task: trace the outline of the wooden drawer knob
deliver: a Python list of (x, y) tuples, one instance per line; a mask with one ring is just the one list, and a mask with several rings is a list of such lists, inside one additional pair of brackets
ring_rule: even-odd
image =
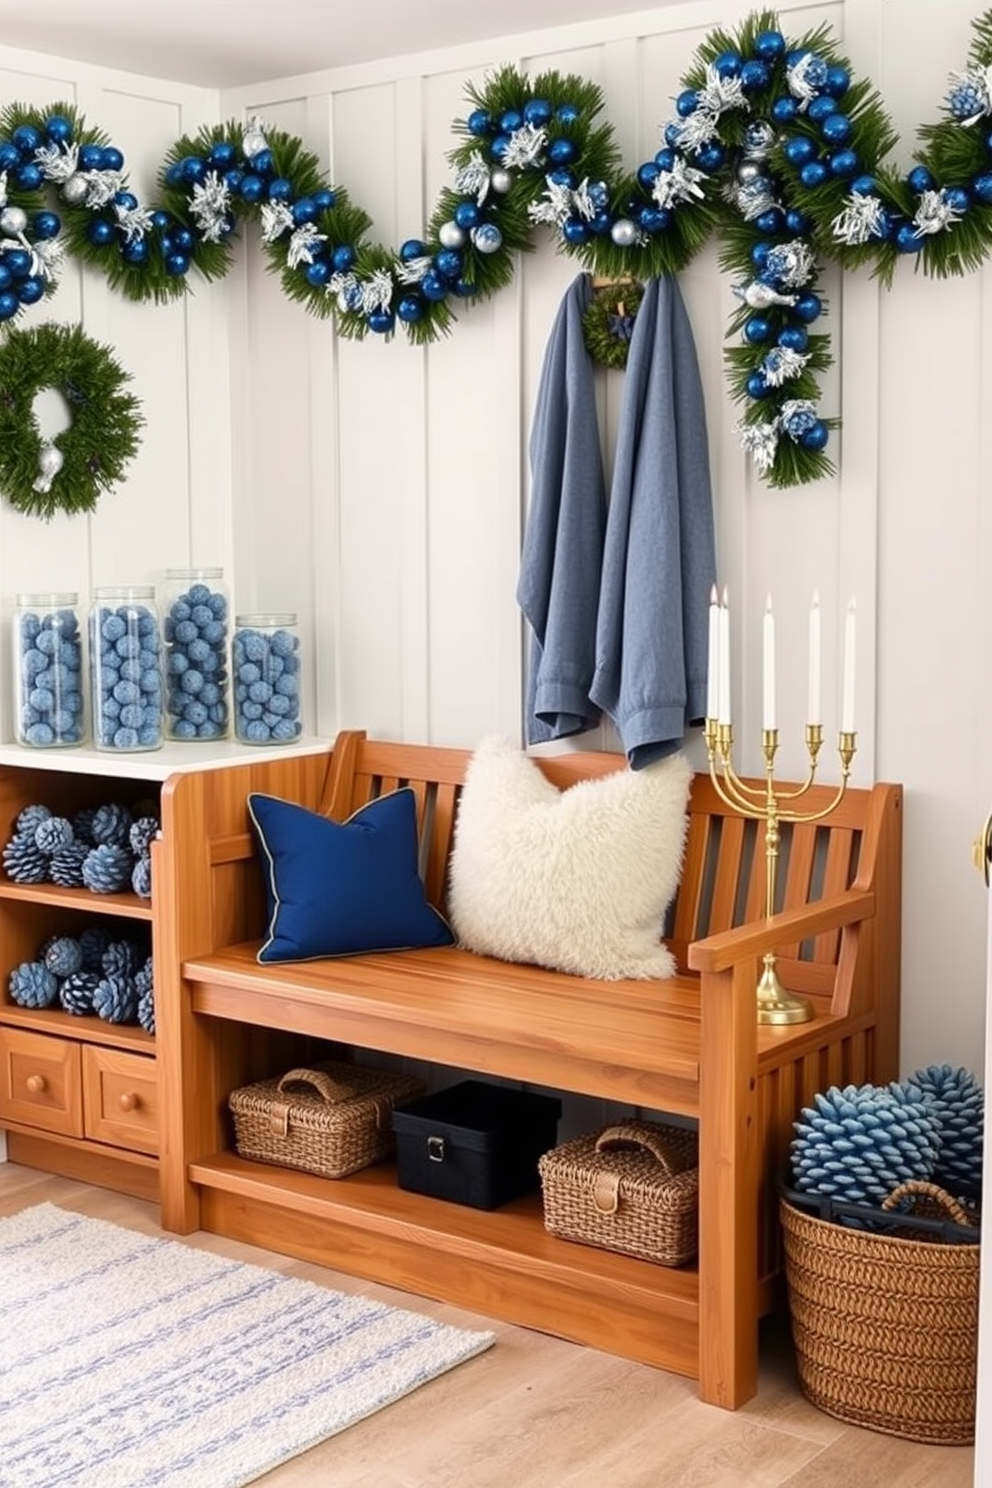
[(47, 1087), (47, 1081), (43, 1074), (35, 1073), (27, 1077), (25, 1083), (27, 1091), (33, 1095), (43, 1093)]
[(140, 1098), (136, 1093), (128, 1092), (122, 1092), (118, 1099), (119, 1108), (124, 1112), (129, 1112), (137, 1110), (141, 1104)]

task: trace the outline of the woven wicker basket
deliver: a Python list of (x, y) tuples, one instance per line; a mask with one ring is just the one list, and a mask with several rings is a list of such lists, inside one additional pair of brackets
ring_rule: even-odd
[(645, 1120), (610, 1126), (560, 1145), (542, 1156), (538, 1165), (542, 1183), (545, 1225), (552, 1235), (672, 1266), (683, 1264), (695, 1255), (698, 1242), (698, 1145), (695, 1133)]
[[(857, 1228), (805, 1212), (796, 1205), (816, 1196), (789, 1194), (796, 1203), (780, 1197), (787, 1288), (801, 1389), (817, 1407), (844, 1421), (919, 1442), (966, 1445), (974, 1441), (980, 1248), (975, 1218), (943, 1190), (930, 1183), (912, 1181), (897, 1188), (873, 1215), (872, 1228)], [(951, 1244), (923, 1224), (942, 1209), (945, 1235), (965, 1239)], [(895, 1210), (908, 1197), (922, 1213), (923, 1223)], [(879, 1221), (892, 1227), (888, 1233), (877, 1233)]]
[(237, 1151), (242, 1157), (310, 1172), (327, 1178), (340, 1178), (389, 1156), (395, 1150), (391, 1116), (393, 1105), (423, 1095), (424, 1083), (412, 1077), (344, 1063), (324, 1062), (311, 1068), (291, 1070), (279, 1078), (267, 1079), (231, 1092), (228, 1103), (234, 1119)]

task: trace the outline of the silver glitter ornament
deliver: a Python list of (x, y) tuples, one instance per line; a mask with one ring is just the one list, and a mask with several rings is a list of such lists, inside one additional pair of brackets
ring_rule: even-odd
[(466, 240), (466, 233), (455, 221), (450, 220), (441, 225), (438, 234), (439, 240), (443, 247), (450, 249), (457, 249), (462, 247)]
[(64, 461), (63, 453), (54, 444), (46, 443), (41, 446), (39, 457), (39, 474), (33, 483), (33, 490), (43, 494), (50, 492), (54, 480), (62, 468)]
[(17, 236), (25, 231), (27, 224), (27, 213), (20, 207), (10, 205), (5, 207), (0, 212), (0, 231), (11, 236)]
[(76, 174), (68, 178), (64, 183), (61, 189), (61, 194), (65, 201), (72, 205), (82, 204), (85, 200), (88, 190), (88, 183), (82, 175)]
[(636, 241), (637, 231), (635, 224), (628, 219), (620, 218), (612, 225), (610, 234), (613, 242), (620, 247), (632, 247)]

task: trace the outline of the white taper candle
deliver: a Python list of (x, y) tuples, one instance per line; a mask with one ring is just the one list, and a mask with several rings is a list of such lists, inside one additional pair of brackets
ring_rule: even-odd
[(841, 727), (841, 731), (847, 733), (855, 733), (855, 686), (856, 640), (855, 627), (856, 605), (853, 594), (849, 601), (845, 617)]
[(775, 662), (775, 628), (771, 597), (770, 592), (767, 597), (763, 626), (763, 727), (766, 731), (776, 729)]
[(818, 591), (814, 591), (809, 618), (809, 665), (807, 723), (811, 725), (822, 725), (821, 708), (821, 625), (820, 602)]

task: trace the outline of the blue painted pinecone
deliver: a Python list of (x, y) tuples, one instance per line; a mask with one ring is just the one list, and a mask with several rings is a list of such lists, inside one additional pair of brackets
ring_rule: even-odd
[(142, 1028), (150, 1034), (155, 1034), (155, 1016), (153, 966), (152, 956), (149, 956), (144, 965), (135, 976), (134, 983), (138, 993), (137, 1019)]
[(106, 843), (102, 843), (90, 850), (84, 862), (82, 871), (84, 885), (94, 893), (112, 893), (121, 891), (129, 885), (132, 868), (132, 858), (127, 849)]
[(49, 857), (67, 847), (74, 840), (74, 831), (71, 823), (67, 818), (53, 815), (40, 822), (35, 831), (35, 840), (37, 848)]
[(83, 929), (78, 939), (83, 958), (83, 966), (85, 970), (101, 973), (103, 969), (103, 956), (111, 942), (112, 938), (105, 925), (97, 922)]
[(58, 1000), (59, 986), (57, 977), (45, 967), (43, 962), (23, 962), (11, 972), (9, 982), (9, 992), (14, 1001), (21, 1006), (35, 1008), (45, 1008), (53, 1006)]
[(970, 1190), (978, 1190), (982, 1180), (984, 1107), (983, 1091), (973, 1074), (963, 1068), (935, 1064), (919, 1070), (910, 1076), (906, 1084), (920, 1089), (931, 1100), (941, 1126), (940, 1147), (934, 1177), (937, 1182), (954, 1193), (960, 1183)]
[(791, 1145), (794, 1186), (801, 1191), (829, 1195), (846, 1202), (877, 1204), (906, 1179), (929, 1179), (934, 1172), (940, 1143), (940, 1124), (931, 1104), (920, 1090), (893, 1083), (886, 1087), (863, 1086), (832, 1087), (824, 1094), (814, 1095), (814, 1108), (804, 1108), (794, 1127), (796, 1133)]
[(142, 855), (136, 861), (132, 872), (131, 881), (133, 891), (140, 897), (150, 900), (152, 893), (151, 860), (148, 855)]
[(91, 848), (84, 842), (75, 839), (64, 848), (53, 854), (49, 861), (49, 875), (52, 882), (62, 887), (84, 887), (83, 864)]
[(66, 1012), (76, 1015), (90, 1015), (94, 1013), (94, 994), (99, 978), (93, 971), (80, 970), (65, 978), (59, 985), (59, 1001)]
[(53, 814), (46, 805), (35, 803), (24, 807), (16, 819), (15, 829), (18, 834), (29, 834), (33, 837), (39, 825)]
[(96, 845), (104, 844), (121, 847), (126, 847), (132, 822), (131, 812), (121, 804), (109, 803), (101, 806), (94, 812), (90, 827), (91, 836)]
[(96, 812), (96, 808), (84, 808), (77, 812), (72, 819), (73, 828), (76, 839), (91, 846), (96, 845), (92, 830), (92, 825)]
[(33, 833), (16, 833), (4, 847), (2, 857), (4, 868), (8, 877), (16, 882), (24, 884), (39, 884), (47, 881), (49, 869), (49, 859), (36, 845)]
[(103, 977), (98, 981), (93, 993), (93, 1001), (94, 1011), (106, 1021), (119, 1024), (135, 1022), (137, 1013), (138, 997), (134, 984), (133, 978), (114, 974)]
[(55, 937), (46, 944), (42, 958), (44, 966), (57, 977), (62, 979), (82, 969), (82, 953), (78, 940), (68, 936)]
[(122, 976), (126, 978), (132, 978), (141, 966), (147, 954), (147, 948), (134, 939), (122, 938), (110, 942), (106, 947), (101, 959), (101, 967), (104, 974)]
[(129, 845), (135, 856), (139, 858), (149, 853), (150, 845), (159, 831), (159, 821), (153, 816), (144, 816), (135, 820), (130, 828), (129, 837)]

